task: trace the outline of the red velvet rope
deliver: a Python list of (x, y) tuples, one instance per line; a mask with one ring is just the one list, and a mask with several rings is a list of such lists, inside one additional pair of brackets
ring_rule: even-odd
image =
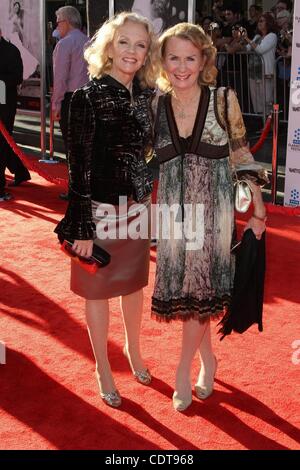
[(261, 148), (265, 141), (269, 133), (271, 127), (272, 117), (273, 116), (269, 115), (266, 121), (265, 126), (258, 141), (256, 143), (250, 150), (252, 154), (254, 154)]
[(63, 187), (64, 190), (68, 191), (68, 180), (64, 178), (56, 177), (51, 175), (46, 171), (46, 167), (41, 169), (41, 166), (28, 158), (24, 153), (14, 141), (11, 135), (9, 134), (2, 121), (0, 119), (0, 130), (2, 134), (11, 148), (20, 159), (27, 168), (37, 173), (42, 177), (48, 181)]
[[(7, 142), (16, 154), (26, 166), (30, 170), (32, 170), (36, 172), (46, 180), (64, 187), (66, 189), (68, 185), (68, 181), (62, 178), (54, 177), (48, 173), (43, 169), (43, 171), (40, 167), (30, 160), (26, 156), (14, 141), (11, 135), (7, 131), (1, 120), (0, 121), (0, 130)], [(257, 143), (250, 149), (251, 153), (257, 152), (262, 146), (270, 130), (272, 118), (270, 114), (267, 119), (265, 126), (259, 139)]]
[[(0, 119), (0, 130), (1, 132), (12, 149), (26, 166), (30, 170), (34, 171), (49, 182), (56, 184), (62, 187), (67, 191), (68, 189), (68, 180), (64, 178), (54, 177), (48, 173), (37, 164), (29, 159), (14, 141), (12, 137), (8, 132)], [(270, 213), (277, 213), (289, 215), (300, 215), (300, 207), (288, 207), (278, 206), (271, 204), (266, 204), (267, 210)], [(272, 118), (269, 115), (264, 129), (259, 140), (251, 150), (252, 154), (259, 149), (265, 140), (269, 132), (271, 125)], [(155, 184), (154, 195), (157, 189)]]

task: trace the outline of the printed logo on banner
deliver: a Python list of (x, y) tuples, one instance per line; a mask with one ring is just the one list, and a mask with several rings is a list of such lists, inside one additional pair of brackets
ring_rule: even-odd
[(295, 79), (296, 80), (293, 80), (292, 84), (292, 88), (295, 89), (299, 88), (300, 86), (300, 67), (297, 67), (297, 73)]
[(289, 203), (291, 205), (295, 206), (299, 206), (300, 204), (300, 191), (299, 191), (296, 189), (292, 189), (291, 192)]
[(299, 128), (294, 131), (294, 135), (293, 144), (296, 145), (300, 145), (300, 128)]
[(300, 152), (300, 128), (299, 128), (295, 130), (294, 129), (294, 133), (292, 139), (293, 139), (291, 144), (291, 142), (288, 143), (288, 148), (292, 151)]
[(289, 202), (291, 206), (299, 206), (300, 204), (300, 191), (297, 190), (299, 189), (292, 189), (291, 192), (290, 200)]
[(286, 150), (286, 168), (288, 171), (286, 172), (284, 198), (284, 204), (296, 207), (300, 207), (300, 126), (299, 122), (300, 110), (300, 62), (299, 58), (300, 38), (300, 0), (294, 2), (293, 42), (292, 49), (291, 74), (290, 103), (288, 130), (288, 138)]
[(293, 111), (297, 112), (299, 111), (300, 99), (300, 67), (297, 67), (297, 74), (295, 78), (296, 79), (291, 82), (291, 89), (293, 90), (291, 94), (291, 102), (293, 106)]

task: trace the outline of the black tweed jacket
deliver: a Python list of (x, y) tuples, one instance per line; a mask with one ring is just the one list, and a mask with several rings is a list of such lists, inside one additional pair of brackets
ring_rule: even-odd
[(132, 197), (135, 201), (140, 201), (152, 191), (152, 177), (146, 163), (146, 156), (152, 148), (153, 132), (151, 104), (154, 92), (148, 89), (142, 90), (136, 80), (133, 86), (133, 103), (128, 89), (109, 75), (106, 75), (100, 79), (93, 79), (88, 84), (74, 92), (70, 106), (68, 140), (69, 149), (68, 153), (69, 173), (69, 203), (65, 216), (55, 229), (60, 239), (93, 239), (94, 224), (92, 219), (91, 200), (113, 204), (118, 204), (120, 196)]

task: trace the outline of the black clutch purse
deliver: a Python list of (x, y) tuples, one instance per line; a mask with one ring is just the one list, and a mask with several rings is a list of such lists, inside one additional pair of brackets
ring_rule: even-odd
[(61, 250), (67, 255), (73, 259), (79, 262), (80, 265), (87, 271), (92, 274), (96, 272), (98, 268), (104, 267), (108, 265), (111, 260), (111, 256), (107, 251), (95, 244), (93, 244), (93, 249), (91, 257), (83, 257), (78, 255), (72, 248), (73, 242), (69, 241), (70, 240), (65, 239), (61, 246)]

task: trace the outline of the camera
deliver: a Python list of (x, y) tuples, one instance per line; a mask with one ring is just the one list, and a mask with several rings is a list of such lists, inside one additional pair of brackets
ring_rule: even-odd
[(211, 22), (208, 27), (208, 31), (212, 32), (213, 31), (217, 29), (220, 29), (220, 25), (216, 22)]
[(279, 33), (279, 47), (284, 48), (288, 48), (292, 43), (293, 30), (292, 29), (290, 30), (281, 30)]
[(246, 28), (243, 27), (238, 25), (234, 25), (232, 28), (232, 32), (238, 32), (243, 36), (247, 34), (247, 32)]

